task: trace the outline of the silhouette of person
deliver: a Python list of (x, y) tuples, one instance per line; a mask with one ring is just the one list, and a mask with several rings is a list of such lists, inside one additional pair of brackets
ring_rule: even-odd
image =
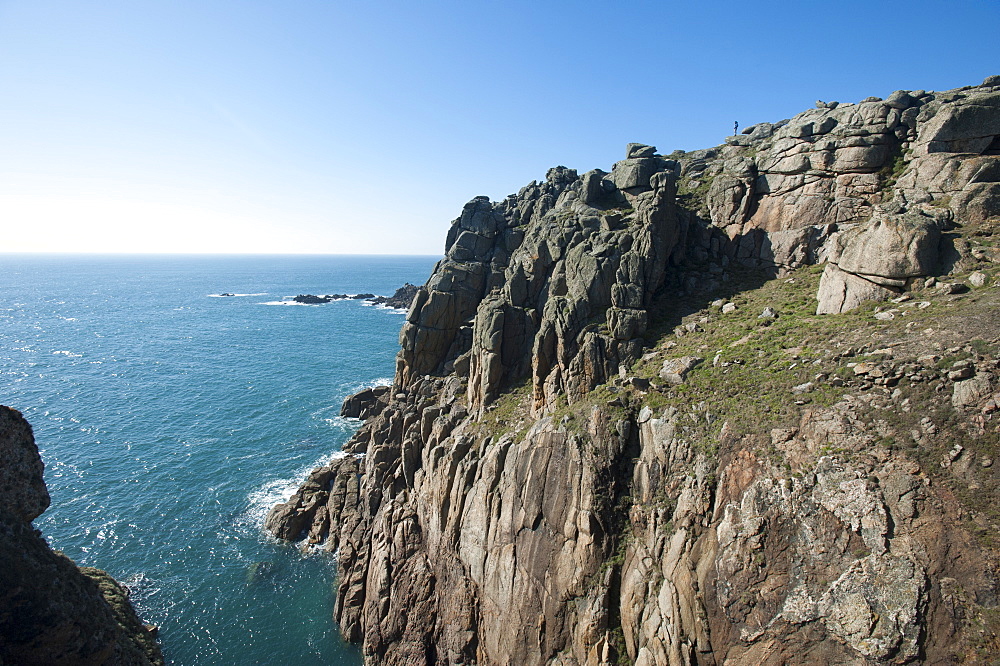
[(734, 121), (734, 135), (738, 134), (738, 129), (739, 125), (737, 120), (735, 123)]

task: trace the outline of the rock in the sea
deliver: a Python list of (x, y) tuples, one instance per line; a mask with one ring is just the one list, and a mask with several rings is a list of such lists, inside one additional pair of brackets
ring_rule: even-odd
[(418, 291), (418, 287), (408, 282), (401, 287), (390, 297), (383, 297), (381, 296), (369, 298), (375, 305), (384, 305), (388, 307), (399, 309), (408, 310), (416, 296)]
[(319, 296), (311, 294), (298, 294), (292, 300), (297, 303), (308, 304), (323, 304), (328, 303), (336, 298), (336, 295), (325, 295)]

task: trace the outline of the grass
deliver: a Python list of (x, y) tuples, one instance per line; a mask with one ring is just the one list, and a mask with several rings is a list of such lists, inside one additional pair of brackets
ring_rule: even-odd
[[(812, 296), (818, 286), (820, 272), (812, 267), (793, 272), (788, 278), (766, 282), (760, 287), (735, 294), (728, 300), (736, 305), (736, 311), (726, 315), (706, 306), (681, 319), (682, 323), (697, 322), (702, 331), (680, 337), (670, 335), (676, 318), (664, 317), (654, 325), (655, 348), (663, 352), (655, 358), (633, 364), (632, 373), (661, 385), (658, 375), (664, 357), (696, 356), (706, 359), (692, 370), (683, 384), (675, 387), (661, 386), (647, 395), (645, 403), (656, 411), (671, 406), (683, 411), (703, 414), (704, 418), (686, 424), (687, 432), (698, 439), (715, 440), (723, 418), (738, 432), (765, 431), (798, 416), (800, 408), (794, 400), (823, 405), (833, 404), (843, 395), (844, 389), (815, 381), (816, 375), (837, 371), (836, 363), (827, 356), (828, 346), (839, 331), (857, 326), (863, 315), (848, 316), (841, 320), (814, 314), (815, 302)], [(812, 391), (797, 397), (791, 388), (811, 381), (815, 384)], [(749, 270), (741, 275), (735, 269), (736, 280), (756, 284), (756, 278)], [(772, 320), (759, 318), (765, 307), (772, 307), (780, 316)], [(748, 386), (754, 387), (754, 400), (747, 400)], [(712, 444), (704, 444), (702, 449), (711, 452)]]
[(518, 381), (491, 404), (490, 408), (477, 423), (480, 432), (485, 432), (497, 438), (510, 433), (514, 433), (517, 440), (522, 439), (531, 425), (531, 419), (527, 416), (530, 412), (530, 403), (532, 396), (531, 377), (525, 377)]
[(899, 178), (907, 168), (906, 156), (910, 151), (904, 153), (900, 144), (895, 144), (890, 155), (890, 159), (887, 163), (878, 173), (880, 186), (878, 191), (887, 192), (891, 190)]

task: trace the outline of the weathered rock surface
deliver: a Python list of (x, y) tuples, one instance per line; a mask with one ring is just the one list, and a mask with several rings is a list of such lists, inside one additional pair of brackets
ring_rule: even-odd
[[(448, 232), (445, 257), (418, 291), (401, 332), (394, 384), (345, 448), (346, 455), (314, 471), (292, 499), (273, 508), (265, 526), (274, 534), (337, 551), (340, 575), (334, 619), (371, 663), (593, 664), (946, 663), (996, 648), (996, 551), (970, 531), (952, 483), (995, 490), (996, 394), (995, 328), (988, 303), (956, 333), (965, 345), (928, 358), (889, 361), (902, 339), (847, 367), (824, 367), (872, 348), (841, 330), (819, 334), (811, 305), (798, 341), (795, 309), (818, 292), (821, 312), (841, 313), (870, 300), (897, 299), (898, 309), (877, 312), (887, 327), (925, 308), (906, 291), (920, 288), (944, 310), (963, 296), (933, 292), (924, 277), (979, 267), (978, 295), (989, 292), (994, 176), (996, 82), (945, 93), (901, 91), (855, 104), (826, 102), (787, 121), (757, 124), (719, 148), (660, 157), (653, 146), (632, 143), (610, 173), (557, 168), (499, 203), (480, 196), (467, 204)], [(742, 302), (743, 292), (786, 274), (789, 287), (808, 282), (809, 294), (785, 301)], [(834, 335), (846, 336), (852, 348), (837, 354), (827, 349)], [(820, 284), (803, 268), (828, 261)], [(911, 344), (922, 339), (918, 328), (898, 325)], [(981, 234), (960, 236), (956, 229), (975, 224)]]
[(884, 300), (897, 295), (915, 278), (928, 276), (937, 270), (939, 263), (939, 248), (942, 231), (937, 220), (921, 213), (892, 214), (877, 208), (872, 218), (863, 224), (839, 233), (832, 241), (827, 264), (818, 292), (817, 314), (839, 313), (853, 309), (866, 300)]
[(43, 466), (29, 425), (16, 410), (0, 405), (0, 664), (46, 664), (143, 665), (164, 663), (152, 629), (142, 625), (129, 602), (127, 591), (103, 571), (88, 567), (80, 568), (62, 554), (52, 550), (30, 523), (48, 507), (49, 499), (42, 477)]

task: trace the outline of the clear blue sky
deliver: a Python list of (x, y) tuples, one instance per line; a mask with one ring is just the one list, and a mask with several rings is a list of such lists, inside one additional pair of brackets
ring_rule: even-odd
[(559, 163), (580, 170), (611, 167), (631, 140), (657, 145), (663, 153), (718, 145), (734, 125), (780, 120), (812, 106), (816, 99), (850, 101), (903, 89), (941, 90), (977, 83), (999, 71), (1000, 2), (835, 2), (457, 1), (408, 2), (148, 0), (100, 1), (0, 0), (0, 251), (263, 252), (439, 254), (449, 222), (474, 195), (502, 198)]

